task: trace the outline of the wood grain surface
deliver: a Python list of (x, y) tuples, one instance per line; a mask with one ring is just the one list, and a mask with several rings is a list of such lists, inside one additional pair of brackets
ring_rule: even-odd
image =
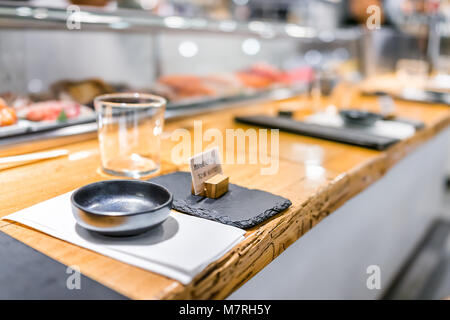
[[(423, 121), (427, 126), (410, 138), (382, 152), (281, 132), (279, 138), (279, 168), (275, 175), (261, 175), (261, 169), (268, 166), (264, 164), (224, 164), (224, 173), (230, 177), (230, 182), (246, 187), (262, 189), (290, 199), (293, 204), (289, 209), (247, 232), (247, 238), (219, 260), (211, 264), (189, 284), (185, 286), (174, 280), (112, 259), (54, 238), (19, 224), (0, 220), (0, 229), (34, 248), (67, 265), (78, 265), (84, 274), (133, 299), (218, 299), (225, 298), (273, 260), (290, 245), (349, 199), (379, 179), (396, 163), (422, 144), (450, 125), (450, 108), (445, 106), (420, 104), (396, 101), (397, 115)], [(71, 143), (61, 147), (70, 151), (69, 156), (32, 163), (0, 171), (0, 217), (56, 196), (92, 182), (112, 178), (102, 173), (99, 168), (100, 161), (97, 141), (92, 139), (82, 142)], [(231, 109), (173, 121), (166, 124), (163, 135), (162, 173), (178, 170), (188, 170), (187, 162), (173, 163), (172, 149), (178, 142), (171, 139), (173, 133), (181, 127), (193, 134), (195, 120), (202, 120), (203, 131), (214, 127), (225, 133), (226, 129), (247, 129), (251, 127), (233, 122), (234, 115), (262, 113), (274, 114), (280, 109), (294, 109), (295, 117), (300, 118), (314, 111), (309, 108), (310, 103), (304, 96), (286, 100), (274, 101), (242, 108)], [(352, 103), (353, 107), (379, 111), (374, 97), (357, 97)], [(248, 147), (243, 148), (224, 146), (222, 150), (223, 156), (251, 155)], [(333, 103), (324, 99), (321, 108)], [(205, 142), (203, 149), (212, 145)], [(269, 151), (276, 146), (269, 145)]]

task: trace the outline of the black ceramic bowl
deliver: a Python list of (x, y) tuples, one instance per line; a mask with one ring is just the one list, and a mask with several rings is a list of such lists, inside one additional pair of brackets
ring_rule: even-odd
[(144, 232), (153, 227), (162, 223), (169, 215), (173, 200), (173, 196), (165, 187), (149, 182), (137, 180), (110, 180), (93, 183), (85, 186), (77, 190), (71, 196), (72, 212), (78, 224), (82, 227), (88, 230), (111, 236), (126, 236), (135, 235)]
[(378, 120), (382, 119), (382, 116), (378, 114), (370, 112), (358, 110), (348, 109), (346, 110), (341, 110), (340, 113), (341, 117), (344, 119), (345, 123), (351, 125), (372, 126)]

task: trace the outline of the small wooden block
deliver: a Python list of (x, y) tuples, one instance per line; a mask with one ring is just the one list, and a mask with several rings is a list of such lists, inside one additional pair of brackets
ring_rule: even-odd
[(224, 194), (228, 191), (229, 179), (229, 177), (221, 174), (217, 174), (206, 181), (205, 182), (206, 197), (215, 199), (218, 198)]
[[(215, 199), (218, 198), (224, 194), (228, 191), (229, 179), (229, 177), (221, 174), (217, 174), (209, 179), (204, 183), (205, 187), (202, 193), (197, 194), (197, 196), (202, 196)], [(191, 184), (191, 192), (194, 196), (195, 195), (195, 191), (192, 183)]]

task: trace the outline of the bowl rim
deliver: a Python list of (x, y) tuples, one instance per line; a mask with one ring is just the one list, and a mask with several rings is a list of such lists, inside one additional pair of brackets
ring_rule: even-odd
[[(97, 110), (97, 105), (102, 103), (109, 106), (116, 107), (138, 108), (139, 107), (148, 107), (161, 108), (167, 106), (167, 100), (163, 97), (154, 94), (137, 92), (118, 92), (116, 93), (111, 93), (100, 95), (94, 98), (94, 105)], [(116, 99), (119, 98), (137, 98), (148, 99), (148, 102), (135, 102), (137, 103), (129, 102), (121, 102), (107, 101), (110, 99)]]
[[(81, 187), (74, 191), (71, 196), (71, 201), (72, 205), (78, 209), (88, 213), (109, 218), (114, 217), (120, 217), (136, 215), (148, 213), (156, 211), (169, 205), (173, 202), (173, 194), (165, 187), (159, 184), (147, 181), (126, 179), (116, 179), (114, 180), (104, 180), (91, 183)], [(139, 211), (124, 213), (109, 214), (103, 211), (89, 209), (80, 204), (75, 200), (75, 196), (85, 188), (87, 188), (97, 184), (113, 183), (116, 182), (123, 182), (143, 184), (148, 184), (153, 185), (165, 191), (169, 195), (169, 199), (162, 204), (159, 205), (147, 210)]]

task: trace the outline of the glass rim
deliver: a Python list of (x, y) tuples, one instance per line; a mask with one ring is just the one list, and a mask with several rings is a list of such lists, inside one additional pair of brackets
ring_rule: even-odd
[[(160, 96), (148, 93), (130, 92), (126, 92), (122, 93), (113, 93), (105, 94), (98, 96), (94, 98), (94, 104), (101, 103), (113, 106), (132, 107), (162, 107), (166, 105), (167, 101), (166, 99)], [(136, 103), (128, 102), (120, 102), (108, 101), (108, 99), (116, 99), (118, 98), (140, 98), (147, 99), (153, 101)]]

